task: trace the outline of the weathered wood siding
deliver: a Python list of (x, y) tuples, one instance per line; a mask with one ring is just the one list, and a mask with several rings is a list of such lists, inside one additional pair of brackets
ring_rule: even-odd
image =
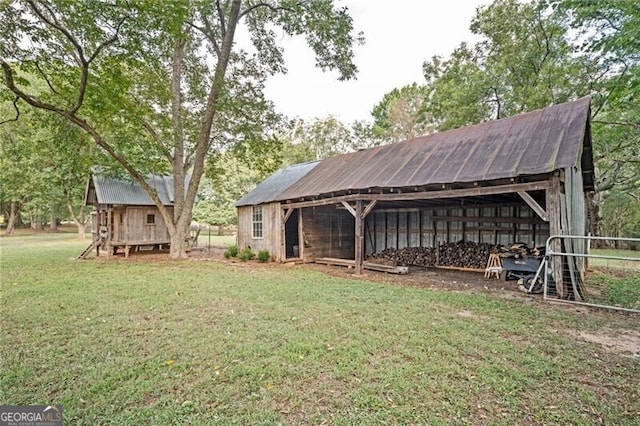
[(267, 249), (275, 261), (284, 261), (283, 257), (284, 249), (282, 239), (282, 210), (279, 203), (262, 204), (263, 226), (263, 238), (253, 238), (253, 206), (243, 206), (238, 208), (238, 235), (237, 237), (239, 249), (250, 247), (256, 253), (260, 250)]
[[(123, 218), (128, 233), (127, 240), (138, 241), (147, 241), (151, 242), (160, 241), (170, 241), (170, 236), (167, 228), (157, 208), (153, 207), (127, 207), (125, 217)], [(147, 224), (147, 215), (155, 215), (154, 224)], [(168, 209), (172, 212), (172, 207)]]
[(302, 227), (305, 245), (303, 255), (304, 261), (312, 261), (318, 257), (331, 257), (345, 259), (354, 259), (355, 245), (355, 219), (349, 212), (334, 205), (302, 208)]
[[(170, 239), (169, 231), (157, 208), (150, 206), (128, 206), (120, 208), (114, 208), (112, 212), (112, 242), (117, 243), (139, 244), (150, 243), (148, 244), (168, 243)], [(147, 215), (154, 215), (154, 224), (148, 224), (147, 220)], [(168, 207), (170, 211), (173, 209)]]

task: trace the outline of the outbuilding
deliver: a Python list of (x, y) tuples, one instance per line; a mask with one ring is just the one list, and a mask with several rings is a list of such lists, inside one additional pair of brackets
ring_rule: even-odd
[[(361, 273), (365, 257), (390, 248), (433, 247), (460, 242), (483, 244), (509, 244), (524, 242), (532, 247), (543, 246), (550, 235), (586, 235), (588, 227), (587, 201), (594, 188), (594, 173), (590, 126), (590, 98), (585, 98), (510, 117), (329, 158), (321, 161), (295, 165), (276, 172), (238, 202), (238, 243), (241, 248), (267, 249), (275, 260), (313, 262), (320, 258), (338, 258), (353, 261), (356, 273)], [(556, 279), (562, 283), (562, 267), (558, 264)], [(564, 247), (581, 253), (584, 246)]]
[[(158, 208), (140, 185), (136, 182), (128, 179), (111, 177), (94, 174), (89, 177), (85, 193), (85, 205), (95, 206), (91, 218), (91, 228), (94, 242), (78, 257), (83, 257), (90, 252), (93, 248), (105, 250), (108, 256), (122, 250), (127, 257), (130, 250), (149, 249), (160, 249), (168, 247), (170, 243), (170, 237), (169, 232)], [(173, 178), (169, 176), (149, 175), (146, 179), (147, 183), (156, 190), (161, 200), (169, 211), (173, 210), (174, 194), (173, 187)]]

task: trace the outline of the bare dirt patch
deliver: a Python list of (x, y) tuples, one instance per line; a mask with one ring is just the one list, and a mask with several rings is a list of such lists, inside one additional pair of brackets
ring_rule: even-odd
[(505, 298), (529, 302), (536, 300), (541, 300), (541, 296), (526, 294), (518, 290), (516, 281), (506, 281), (494, 278), (484, 278), (483, 273), (418, 267), (409, 267), (409, 273), (405, 275), (391, 274), (381, 272), (365, 270), (361, 276), (356, 276), (353, 268), (348, 268), (316, 264), (308, 264), (303, 266), (298, 266), (322, 272), (332, 276), (355, 279), (359, 279), (389, 284), (437, 290), (446, 290), (462, 292), (490, 292)]
[(604, 350), (610, 353), (614, 353), (621, 356), (635, 358), (640, 358), (640, 331), (624, 329), (619, 329), (615, 330), (606, 328), (596, 331), (574, 331), (572, 334), (584, 341), (600, 345)]
[(468, 310), (463, 310), (458, 312), (457, 311), (457, 315), (464, 318), (468, 318), (478, 320), (485, 320), (490, 318), (484, 315), (479, 315), (472, 312)]
[[(318, 271), (336, 277), (365, 280), (374, 282), (427, 289), (463, 292), (490, 292), (500, 297), (525, 303), (531, 303), (541, 299), (540, 295), (525, 294), (517, 289), (517, 282), (493, 278), (484, 278), (483, 273), (419, 267), (409, 267), (409, 273), (405, 275), (399, 275), (367, 270), (361, 276), (356, 276), (353, 268), (316, 264), (312, 263), (306, 264), (287, 263), (283, 264), (272, 262), (261, 264), (254, 261), (248, 262), (242, 262), (237, 259), (225, 259), (223, 255), (226, 247), (217, 247), (213, 246), (208, 248), (195, 248), (188, 253), (190, 261), (214, 261), (240, 268), (301, 268)], [(156, 252), (132, 252), (126, 260), (123, 254), (110, 257), (112, 261), (148, 262), (169, 260), (168, 251)], [(101, 260), (106, 260), (104, 256), (99, 256)]]

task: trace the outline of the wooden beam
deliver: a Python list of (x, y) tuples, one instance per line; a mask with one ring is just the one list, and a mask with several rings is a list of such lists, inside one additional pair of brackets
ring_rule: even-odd
[(433, 220), (444, 221), (456, 221), (466, 223), (472, 222), (493, 223), (520, 223), (524, 224), (541, 223), (546, 223), (540, 219), (536, 217), (528, 218), (512, 217), (508, 217), (466, 216), (433, 216)]
[(364, 209), (362, 213), (362, 219), (365, 219), (368, 215), (375, 207), (377, 203), (377, 200), (372, 200)]
[(549, 180), (529, 183), (521, 183), (502, 185), (468, 188), (438, 190), (406, 193), (362, 194), (353, 194), (299, 202), (284, 202), (283, 208), (302, 207), (308, 207), (334, 204), (358, 200), (367, 201), (406, 201), (454, 198), (464, 197), (494, 195), (499, 194), (514, 193), (522, 191), (528, 191), (545, 190), (550, 187)]
[(533, 197), (530, 196), (527, 192), (523, 191), (517, 191), (518, 195), (535, 211), (542, 220), (549, 221), (547, 213), (536, 201)]
[(284, 214), (283, 223), (286, 223), (289, 218), (292, 214), (294, 210), (294, 208), (285, 208), (284, 210)]
[(355, 228), (355, 274), (358, 275), (362, 274), (363, 262), (363, 245), (364, 241), (363, 234), (363, 221), (362, 217), (363, 207), (363, 200), (356, 200)]
[(350, 212), (352, 216), (356, 217), (356, 212), (354, 208), (346, 201), (342, 201), (341, 203), (345, 208), (346, 210)]
[[(367, 269), (382, 272), (397, 274), (408, 274), (408, 267), (404, 266), (393, 266), (378, 264), (370, 262), (363, 262), (363, 269)], [(354, 267), (354, 260), (349, 259), (329, 258), (316, 258), (313, 262), (320, 264), (324, 264), (334, 266), (343, 266), (351, 268)]]

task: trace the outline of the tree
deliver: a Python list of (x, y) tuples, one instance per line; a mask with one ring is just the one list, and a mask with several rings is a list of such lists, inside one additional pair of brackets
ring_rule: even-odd
[[(354, 34), (347, 8), (336, 8), (330, 0), (207, 1), (193, 0), (150, 2), (146, 0), (105, 2), (25, 1), (5, 2), (0, 8), (0, 33), (4, 41), (0, 51), (4, 86), (23, 102), (61, 116), (87, 133), (98, 147), (115, 160), (146, 191), (157, 206), (171, 236), (170, 258), (186, 257), (185, 242), (199, 184), (204, 173), (206, 157), (213, 150), (220, 149), (220, 144), (245, 143), (255, 147), (260, 128), (272, 118), (269, 106), (262, 93), (264, 79), (271, 74), (284, 71), (282, 50), (277, 44), (276, 28), (289, 35), (304, 36), (316, 55), (317, 65), (324, 70), (338, 70), (340, 80), (353, 78), (357, 70), (352, 61), (352, 45), (362, 40)], [(175, 198), (173, 212), (164, 206), (155, 190), (145, 182), (145, 173), (170, 171), (173, 177)], [(39, 96), (30, 91), (30, 81), (16, 74), (17, 66), (32, 73), (50, 89), (46, 95)], [(246, 30), (256, 51), (251, 53), (234, 44), (237, 30)]]
[[(45, 120), (41, 120), (42, 123), (49, 123), (51, 131), (48, 138), (40, 142), (42, 151), (46, 154), (46, 158), (43, 163), (48, 182), (58, 193), (58, 199), (66, 214), (62, 213), (76, 225), (79, 240), (85, 238), (86, 229), (90, 216), (84, 203), (84, 198), (87, 180), (92, 168), (101, 167), (105, 170), (113, 166), (105, 156), (100, 154), (84, 132), (58, 116), (50, 116)], [(67, 142), (58, 146), (52, 140), (62, 140)]]
[(34, 150), (30, 140), (34, 133), (28, 127), (26, 123), (22, 122), (11, 125), (0, 126), (0, 199), (5, 207), (5, 211), (7, 215), (7, 226), (6, 231), (7, 235), (12, 235), (23, 209), (34, 197), (46, 183), (42, 175), (37, 172), (41, 169), (40, 161), (41, 157), (34, 155)]
[[(20, 109), (20, 114), (0, 124), (0, 165), (3, 171), (0, 175), (0, 199), (8, 209), (8, 222), (7, 233), (11, 234), (16, 221), (22, 211), (30, 216), (31, 228), (41, 230), (44, 215), (49, 215), (49, 230), (56, 230), (59, 218), (69, 217), (77, 226), (79, 238), (84, 238), (88, 216), (85, 211), (84, 202), (84, 192), (87, 178), (92, 165), (109, 165), (103, 156), (96, 155), (96, 151), (85, 134), (65, 120), (30, 107)], [(0, 103), (0, 114), (5, 117), (17, 112), (11, 102)], [(59, 145), (54, 141), (66, 141)]]
[(396, 88), (384, 95), (380, 103), (375, 106), (372, 112), (374, 120), (372, 131), (377, 138), (390, 142), (400, 141), (431, 133), (434, 131), (429, 119), (424, 116), (424, 106), (428, 98), (428, 92), (425, 86), (420, 86), (415, 83), (400, 88)]
[(262, 178), (259, 173), (242, 162), (231, 153), (209, 157), (205, 177), (194, 210), (194, 220), (204, 223), (221, 227), (238, 223), (235, 202), (255, 186)]
[(311, 160), (320, 160), (351, 151), (352, 147), (352, 136), (349, 128), (336, 118), (331, 116), (321, 119), (315, 119), (309, 123), (305, 122), (301, 119), (298, 119), (294, 122), (290, 137), (292, 144), (305, 145), (312, 155)]
[[(638, 6), (633, 2), (570, 0), (520, 2), (513, 0), (498, 0), (485, 7), (479, 8), (470, 29), (482, 39), (472, 47), (463, 43), (446, 59), (437, 56), (424, 63), (427, 96), (422, 109), (423, 116), (430, 118), (439, 131), (509, 116), (590, 95), (592, 99), (592, 115), (594, 151), (596, 166), (596, 193), (591, 204), (592, 233), (601, 234), (600, 211), (610, 190), (615, 188), (634, 193), (640, 185), (638, 143), (640, 139), (638, 92), (640, 81), (638, 69), (638, 30), (640, 23)], [(578, 29), (577, 42), (572, 27)]]
[(291, 122), (288, 129), (280, 136), (281, 142), (279, 147), (280, 157), (279, 166), (288, 165), (323, 159), (342, 154), (379, 145), (383, 141), (375, 135), (370, 125), (363, 121), (355, 121), (348, 125), (332, 116), (318, 118), (308, 121), (298, 118)]
[(482, 37), (481, 41), (471, 47), (463, 42), (447, 60), (437, 56), (424, 63), (423, 67), (429, 94), (429, 102), (425, 104), (424, 113), (432, 117), (439, 130), (460, 127), (488, 120), (501, 118), (563, 102), (591, 93), (593, 89), (594, 77), (600, 68), (586, 56), (573, 54), (573, 48), (569, 41), (566, 15), (559, 10), (554, 11), (541, 2), (522, 3), (515, 0), (497, 0), (488, 6), (479, 8), (470, 25), (472, 33)]
[[(604, 217), (603, 230), (598, 220), (593, 233), (619, 236), (619, 229), (630, 233), (630, 224), (636, 223), (639, 212), (638, 205), (640, 198), (640, 106), (640, 11), (640, 5), (636, 2), (605, 0), (594, 2), (583, 0), (557, 0), (550, 2), (554, 7), (568, 14), (571, 27), (578, 31), (582, 43), (578, 48), (600, 64), (604, 78), (596, 97), (596, 101), (592, 116), (594, 149), (596, 164), (597, 190), (594, 199), (597, 206), (603, 206), (604, 214), (615, 217)], [(621, 214), (620, 206), (628, 206), (635, 208), (636, 214)], [(601, 219), (600, 212), (596, 211), (594, 215)]]

